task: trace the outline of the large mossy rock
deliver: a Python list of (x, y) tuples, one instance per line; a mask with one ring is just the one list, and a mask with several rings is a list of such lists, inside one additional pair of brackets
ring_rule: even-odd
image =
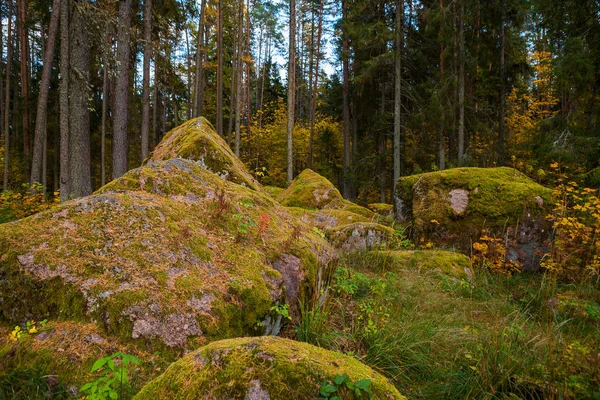
[[(401, 394), (382, 376), (353, 358), (342, 354), (322, 349), (308, 344), (275, 337), (262, 337), (260, 338), (241, 338), (214, 342), (187, 355), (170, 366), (165, 373), (145, 386), (134, 398), (135, 400), (164, 399), (222, 399), (287, 400), (291, 399), (310, 400), (321, 397), (319, 392), (324, 380), (333, 383), (336, 377), (347, 374), (350, 380), (355, 383), (361, 380), (369, 380), (374, 399), (405, 399)], [(335, 394), (343, 398), (352, 398), (353, 394), (341, 385)]]
[(392, 250), (390, 251), (373, 251), (364, 255), (373, 265), (377, 265), (381, 270), (394, 271), (400, 269), (416, 271), (429, 271), (438, 272), (459, 279), (470, 279), (472, 276), (472, 268), (470, 258), (461, 253), (443, 250)]
[[(272, 333), (277, 315), (272, 315), (271, 306), (286, 302), (294, 313), (307, 282), (314, 278), (319, 267), (335, 257), (335, 251), (323, 238), (261, 190), (254, 190), (209, 171), (205, 164), (192, 160), (176, 158), (163, 161), (152, 161), (112, 182), (90, 196), (66, 202), (51, 210), (0, 227), (0, 320), (14, 324), (29, 320), (56, 319), (94, 322), (103, 333), (123, 341), (146, 345), (153, 350), (193, 348), (210, 340), (262, 333), (265, 325)], [(203, 134), (218, 142), (218, 134), (206, 130)], [(180, 131), (181, 127), (166, 135), (167, 142)]]
[(550, 226), (545, 217), (551, 209), (551, 190), (536, 183), (512, 168), (503, 167), (499, 168), (459, 168), (399, 178), (394, 195), (396, 221), (411, 225), (414, 234), (431, 240), (437, 245), (454, 247), (470, 253), (472, 243), (476, 241), (484, 231), (491, 236), (502, 237), (506, 246), (508, 259), (517, 262), (525, 268), (535, 268), (539, 261), (539, 251), (543, 252), (547, 241)]
[(289, 207), (297, 207), (311, 210), (326, 209), (345, 210), (362, 216), (368, 218), (374, 218), (375, 214), (370, 210), (355, 204), (343, 198), (339, 191), (328, 179), (309, 169), (306, 169), (296, 177), (288, 187), (277, 195), (277, 200), (283, 205)]
[(195, 161), (208, 170), (227, 180), (249, 187), (255, 190), (262, 190), (261, 186), (247, 170), (241, 161), (233, 152), (221, 136), (215, 133), (214, 127), (203, 116), (188, 121), (167, 133), (163, 139), (156, 147), (145, 162), (165, 161), (170, 159), (181, 158)]

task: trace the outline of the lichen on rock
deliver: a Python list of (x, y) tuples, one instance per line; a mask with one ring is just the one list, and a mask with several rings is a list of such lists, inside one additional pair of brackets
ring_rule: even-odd
[[(319, 397), (319, 390), (324, 380), (332, 382), (337, 375), (347, 374), (354, 383), (364, 378), (370, 381), (374, 399), (406, 399), (383, 376), (351, 357), (303, 343), (276, 337), (232, 339), (214, 342), (191, 353), (174, 363), (160, 376), (146, 385), (134, 398), (135, 400), (189, 398), (223, 398), (287, 400), (287, 399), (312, 400)], [(345, 388), (340, 387), (339, 397), (352, 396)]]
[(397, 237), (394, 230), (389, 227), (375, 223), (365, 223), (359, 222), (349, 225), (327, 229), (326, 234), (328, 239), (335, 247), (347, 252), (352, 252), (386, 248), (388, 249), (396, 247)]

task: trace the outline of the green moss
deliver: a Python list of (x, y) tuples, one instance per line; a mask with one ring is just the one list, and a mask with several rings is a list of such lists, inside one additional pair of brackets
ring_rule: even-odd
[(374, 251), (364, 254), (371, 264), (382, 270), (392, 271), (400, 269), (404, 269), (420, 271), (436, 271), (457, 278), (468, 278), (471, 272), (472, 268), (470, 259), (461, 253), (441, 250), (397, 250), (395, 251)]
[(219, 398), (244, 398), (252, 388), (268, 393), (271, 399), (313, 399), (319, 396), (319, 389), (324, 379), (332, 381), (336, 375), (348, 374), (349, 378), (355, 382), (362, 379), (370, 380), (374, 398), (403, 399), (394, 387), (383, 377), (353, 358), (306, 344), (275, 337), (233, 339), (214, 342), (186, 356), (169, 367), (165, 373), (144, 387), (134, 398), (138, 400), (162, 398), (179, 399), (212, 396)]
[[(494, 234), (501, 234), (507, 226), (512, 226), (526, 218), (539, 218), (541, 222), (551, 207), (551, 190), (534, 182), (521, 173), (511, 168), (458, 168), (399, 178), (394, 196), (397, 216), (402, 220), (411, 221), (414, 233), (430, 237), (445, 236), (460, 238), (459, 248), (468, 248), (472, 240), (476, 239), (483, 229), (488, 229)], [(459, 212), (452, 208), (450, 202), (450, 190), (463, 189), (468, 197), (468, 203), (464, 212)]]
[(274, 186), (263, 186), (264, 189), (271, 197), (276, 198), (277, 198), (279, 194), (285, 190), (286, 189)]
[(200, 237), (194, 237), (190, 239), (189, 246), (195, 256), (196, 255), (200, 260), (209, 262), (211, 259), (211, 253), (207, 246), (207, 241), (206, 237)]
[(339, 204), (343, 203), (343, 199), (340, 193), (330, 181), (310, 169), (306, 169), (294, 179), (287, 189), (280, 193), (277, 199), (283, 206), (298, 207), (312, 209), (317, 209), (326, 208), (330, 203)]
[(151, 162), (179, 158), (193, 160), (215, 174), (224, 177), (228, 176), (228, 179), (235, 183), (244, 185), (255, 190), (262, 191), (262, 187), (246, 169), (242, 162), (236, 157), (227, 144), (215, 131), (212, 125), (203, 117), (190, 120), (168, 132), (150, 156), (147, 162)]

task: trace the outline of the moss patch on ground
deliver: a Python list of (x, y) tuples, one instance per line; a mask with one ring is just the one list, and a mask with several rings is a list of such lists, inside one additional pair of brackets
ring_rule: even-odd
[(461, 279), (469, 279), (472, 275), (472, 267), (471, 260), (463, 254), (456, 252), (440, 250), (395, 250), (391, 251), (375, 251), (367, 253), (366, 257), (371, 259), (372, 264), (383, 271), (397, 271), (401, 269), (408, 269), (425, 272), (430, 271), (439, 272), (449, 276)]
[(96, 360), (118, 352), (136, 356), (143, 363), (134, 371), (130, 371), (133, 378), (132, 383), (138, 390), (146, 382), (159, 375), (166, 366), (165, 362), (160, 360), (157, 356), (143, 351), (133, 345), (124, 345), (117, 340), (103, 334), (95, 324), (69, 321), (60, 322), (50, 321), (37, 332), (31, 334), (27, 333), (17, 341), (8, 340), (8, 329), (0, 329), (0, 377), (9, 374), (13, 371), (36, 371), (45, 376), (52, 376), (56, 383), (60, 382), (74, 393), (84, 384), (95, 380), (97, 376), (91, 372), (91, 367)]
[[(352, 382), (357, 382), (365, 378), (371, 382), (370, 388), (375, 399), (404, 399), (392, 385), (382, 376), (351, 357), (319, 348), (308, 344), (275, 337), (262, 337), (258, 338), (242, 338), (214, 342), (189, 354), (169, 367), (165, 373), (147, 385), (135, 396), (135, 400), (156, 399), (179, 399), (213, 397), (218, 398), (242, 398), (282, 400), (293, 399), (312, 400), (320, 396), (319, 391), (324, 380), (333, 382), (337, 375), (347, 374)], [(340, 392), (335, 394), (342, 397), (353, 396), (344, 388), (340, 388)]]

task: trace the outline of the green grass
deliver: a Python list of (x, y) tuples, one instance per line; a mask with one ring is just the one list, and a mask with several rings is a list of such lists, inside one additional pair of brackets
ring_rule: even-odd
[(42, 371), (38, 369), (16, 369), (10, 371), (5, 375), (0, 375), (0, 399), (7, 400), (19, 400), (23, 399), (34, 400), (50, 399), (59, 400), (77, 398), (54, 376), (44, 375)]
[(390, 267), (388, 258), (358, 253), (340, 261), (329, 288), (327, 300), (318, 307), (306, 308), (296, 334), (298, 339), (352, 355), (386, 375), (402, 393), (410, 398), (445, 399), (479, 398), (484, 399), (526, 398), (531, 399), (565, 398), (598, 399), (600, 395), (600, 288), (597, 278), (575, 284), (558, 282), (542, 274), (521, 274), (510, 277), (492, 274), (486, 271), (476, 271), (471, 280), (454, 278), (439, 271), (398, 266)]

